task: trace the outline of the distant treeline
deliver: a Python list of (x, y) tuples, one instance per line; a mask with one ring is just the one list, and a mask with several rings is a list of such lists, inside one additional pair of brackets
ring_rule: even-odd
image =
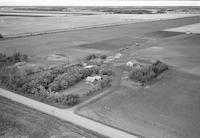
[(14, 8), (14, 10), (27, 10), (40, 11), (64, 11), (65, 10), (66, 12), (67, 8), (61, 7), (17, 7), (19, 8)]

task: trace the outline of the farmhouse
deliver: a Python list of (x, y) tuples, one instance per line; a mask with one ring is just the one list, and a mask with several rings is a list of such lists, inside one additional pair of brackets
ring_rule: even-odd
[(132, 61), (127, 62), (126, 65), (131, 67), (138, 68), (142, 67), (143, 65), (139, 63), (135, 60), (130, 60)]
[(128, 61), (126, 64), (127, 66), (131, 66), (132, 67), (138, 64), (139, 63), (135, 60), (130, 60), (132, 61)]

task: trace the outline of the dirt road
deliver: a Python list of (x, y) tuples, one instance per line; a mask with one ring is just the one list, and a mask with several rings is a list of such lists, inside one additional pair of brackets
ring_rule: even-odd
[(61, 109), (45, 104), (31, 99), (14, 93), (0, 88), (0, 95), (4, 97), (8, 98), (12, 100), (28, 106), (35, 109), (48, 114), (59, 118), (70, 122), (85, 128), (91, 130), (92, 130), (106, 136), (114, 138), (137, 138), (137, 137), (124, 132), (113, 128), (102, 124), (91, 120), (77, 115), (70, 111), (66, 109)]

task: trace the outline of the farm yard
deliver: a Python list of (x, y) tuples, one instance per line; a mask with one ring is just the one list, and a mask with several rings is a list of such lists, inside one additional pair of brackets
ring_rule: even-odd
[[(60, 107), (72, 106), (77, 104), (81, 102), (89, 96), (110, 86), (112, 80), (111, 78), (112, 72), (106, 68), (102, 68), (103, 63), (107, 57), (106, 55), (88, 55), (81, 63), (71, 65), (67, 64), (52, 66), (48, 67), (43, 65), (35, 64), (28, 63), (28, 56), (18, 53), (14, 53), (11, 57), (0, 53), (1, 58), (0, 67), (0, 85), (9, 89), (17, 92), (20, 94), (25, 95), (34, 99)], [(66, 90), (70, 88), (69, 92), (62, 92), (62, 90)], [(83, 84), (77, 86), (75, 84)], [(81, 89), (77, 89), (78, 86)]]
[[(199, 51), (200, 36), (197, 28), (200, 21), (199, 14), (111, 14), (100, 13), (93, 15), (74, 15), (63, 17), (1, 17), (2, 20), (0, 28), (3, 35), (10, 37), (14, 35), (44, 31), (59, 30), (62, 32), (50, 32), (46, 34), (26, 37), (18, 37), (10, 39), (4, 39), (0, 40), (0, 86), (14, 92), (56, 107), (61, 108), (61, 110), (72, 111), (79, 116), (90, 119), (134, 135), (151, 138), (195, 138), (199, 136), (200, 123), (200, 112), (199, 108), (200, 100), (199, 90), (200, 82), (200, 62)], [(91, 136), (84, 131), (77, 134), (77, 130), (69, 129), (70, 136), (78, 137), (83, 135), (87, 137), (96, 137), (91, 134)], [(0, 103), (5, 102), (12, 103), (0, 110), (10, 109), (13, 105), (12, 102), (0, 97), (2, 99)], [(25, 22), (25, 26), (20, 26), (21, 22)], [(15, 127), (17, 136), (20, 132)], [(56, 129), (55, 131), (64, 134), (60, 130)], [(24, 134), (31, 132), (24, 130)], [(25, 108), (19, 105), (20, 109)], [(41, 126), (46, 129), (48, 126)], [(6, 135), (11, 133), (7, 131)], [(37, 135), (43, 135), (43, 132)], [(12, 120), (14, 117), (8, 118)]]

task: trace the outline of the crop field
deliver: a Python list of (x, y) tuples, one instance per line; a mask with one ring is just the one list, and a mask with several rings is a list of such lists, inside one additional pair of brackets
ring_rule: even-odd
[(87, 137), (92, 138), (102, 137), (104, 136), (93, 134), (89, 131), (73, 125), (73, 124), (66, 122), (64, 122), (48, 115), (44, 114), (12, 101), (2, 97), (0, 97), (0, 128), (0, 137), (4, 138), (13, 137), (20, 137), (41, 138), (46, 138), (53, 137), (60, 138), (62, 137), (79, 138)]
[[(60, 15), (60, 18), (58, 13), (54, 15), (58, 17), (47, 17), (51, 15), (49, 14), (27, 13), (15, 13), (11, 13), (14, 15), (10, 16), (5, 16), (5, 15), (0, 17), (0, 28), (1, 32), (0, 33), (6, 37), (12, 37), (20, 35), (25, 35), (32, 34), (38, 32), (42, 33), (54, 30), (72, 29), (88, 27), (92, 27), (104, 25), (109, 25), (121, 23), (125, 23), (129, 21), (134, 23), (135, 22), (153, 21), (163, 19), (161, 20), (180, 18), (192, 16), (196, 16), (198, 14), (163, 14), (143, 15), (135, 14), (137, 15), (132, 15), (120, 14), (122, 15), (109, 14), (89, 15), (71, 15), (66, 14), (66, 16)], [(17, 16), (18, 14), (23, 15), (28, 17), (22, 17)], [(48, 16), (46, 17), (41, 17), (43, 16)]]
[[(98, 46), (101, 46), (100, 43), (107, 43), (111, 40), (116, 40), (113, 42), (111, 42), (110, 50), (115, 49), (112, 43), (117, 44), (118, 42), (125, 45), (130, 44), (137, 42), (141, 42), (135, 39), (144, 35), (143, 34), (157, 31), (169, 28), (171, 28), (191, 24), (199, 22), (199, 17), (186, 17), (188, 18), (175, 19), (164, 21), (146, 22), (138, 24), (136, 23), (124, 25), (108, 27), (101, 28), (97, 28), (81, 30), (51, 34), (41, 35), (23, 38), (11, 39), (0, 41), (0, 51), (4, 53), (11, 54), (14, 52), (19, 51), (22, 53), (25, 53), (33, 59), (33, 61), (40, 62), (46, 64), (54, 64), (58, 62), (52, 61), (47, 60), (50, 55), (57, 54), (61, 54), (70, 57), (70, 61), (74, 61), (87, 55), (91, 53), (107, 53), (108, 48), (104, 50), (95, 49), (95, 44), (93, 48), (91, 44), (98, 43)], [(90, 48), (86, 48), (80, 47), (82, 45), (90, 45)], [(105, 47), (104, 44), (101, 45)], [(116, 47), (116, 49), (118, 48), (120, 47)]]
[(153, 46), (146, 45), (144, 49), (138, 50), (137, 52), (133, 53), (132, 52), (132, 56), (140, 58), (147, 58), (158, 59), (162, 60), (175, 67), (181, 70), (183, 70), (189, 73), (195, 74), (196, 75), (200, 75), (199, 68), (200, 70), (200, 64), (199, 66), (200, 61), (200, 57), (199, 54), (200, 50), (199, 46), (200, 40), (200, 35), (196, 34), (188, 35), (184, 34), (182, 35), (177, 36), (170, 38), (165, 39), (167, 40), (162, 40), (157, 44)]

